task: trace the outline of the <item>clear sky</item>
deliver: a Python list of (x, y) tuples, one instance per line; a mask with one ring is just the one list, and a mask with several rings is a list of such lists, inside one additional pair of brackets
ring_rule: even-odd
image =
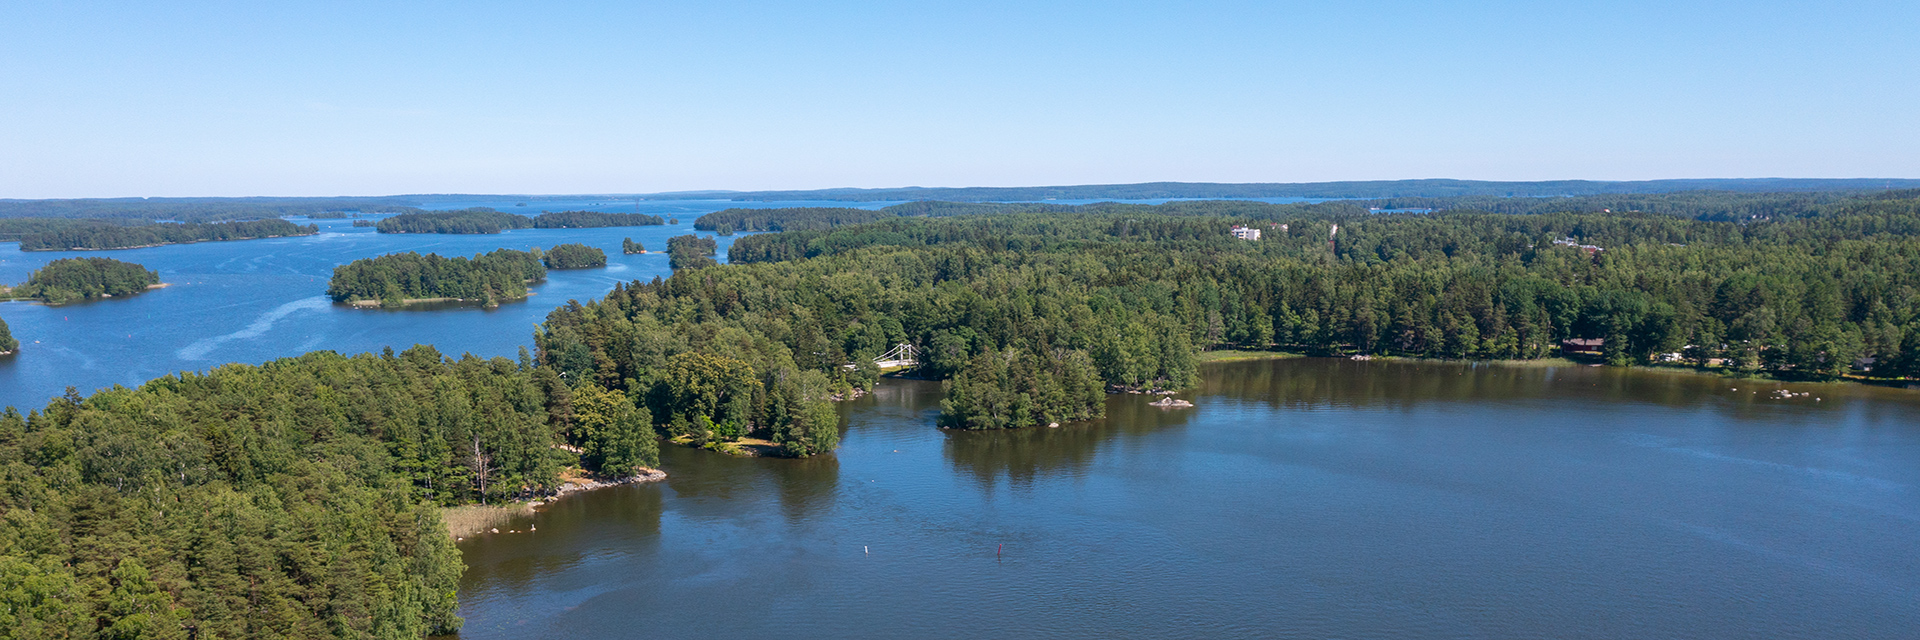
[(25, 2), (0, 0), (0, 197), (643, 192), (698, 189), (1028, 185), (1176, 181), (1277, 182), (1441, 177), (1502, 180), (1715, 177), (1920, 177), (1920, 2), (1697, 2), (836, 2)]

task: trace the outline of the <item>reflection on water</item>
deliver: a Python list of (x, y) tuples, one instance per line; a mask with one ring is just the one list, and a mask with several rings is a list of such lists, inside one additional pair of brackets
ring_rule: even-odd
[[(816, 460), (738, 459), (672, 446), (662, 451), (669, 481), (568, 497), (531, 519), (537, 533), (476, 537), (460, 544), (471, 568), (463, 579), (464, 638), (575, 637), (752, 638), (1017, 637), (1021, 638), (1784, 637), (1897, 638), (1920, 626), (1920, 438), (1920, 392), (1849, 385), (1787, 385), (1653, 371), (1296, 359), (1208, 365), (1190, 410), (1160, 410), (1144, 396), (1112, 396), (1104, 420), (1011, 432), (950, 432), (933, 427), (940, 393), (937, 383), (888, 379), (870, 396), (840, 405), (847, 424), (841, 450)], [(1776, 387), (1811, 395), (1769, 400)]]

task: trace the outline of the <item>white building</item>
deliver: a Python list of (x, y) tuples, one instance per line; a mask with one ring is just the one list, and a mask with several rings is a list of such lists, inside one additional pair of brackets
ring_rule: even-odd
[(1232, 233), (1234, 237), (1243, 240), (1251, 240), (1255, 241), (1260, 240), (1262, 231), (1258, 228), (1239, 226), (1232, 227)]

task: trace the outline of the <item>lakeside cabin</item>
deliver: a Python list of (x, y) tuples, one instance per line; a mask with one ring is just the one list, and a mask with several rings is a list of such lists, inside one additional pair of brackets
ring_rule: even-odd
[(1573, 338), (1560, 341), (1561, 350), (1563, 355), (1574, 356), (1601, 356), (1604, 345), (1604, 339), (1596, 338)]

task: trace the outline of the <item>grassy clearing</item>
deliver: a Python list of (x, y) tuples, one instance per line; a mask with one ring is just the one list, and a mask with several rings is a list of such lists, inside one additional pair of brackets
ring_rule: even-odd
[(534, 515), (534, 508), (525, 502), (508, 505), (472, 505), (443, 508), (441, 514), (448, 533), (456, 539), (467, 537), (509, 524), (514, 518)]
[(1269, 351), (1235, 350), (1215, 350), (1200, 353), (1196, 359), (1199, 362), (1225, 362), (1255, 360), (1295, 358), (1306, 357), (1302, 354), (1289, 352)]

